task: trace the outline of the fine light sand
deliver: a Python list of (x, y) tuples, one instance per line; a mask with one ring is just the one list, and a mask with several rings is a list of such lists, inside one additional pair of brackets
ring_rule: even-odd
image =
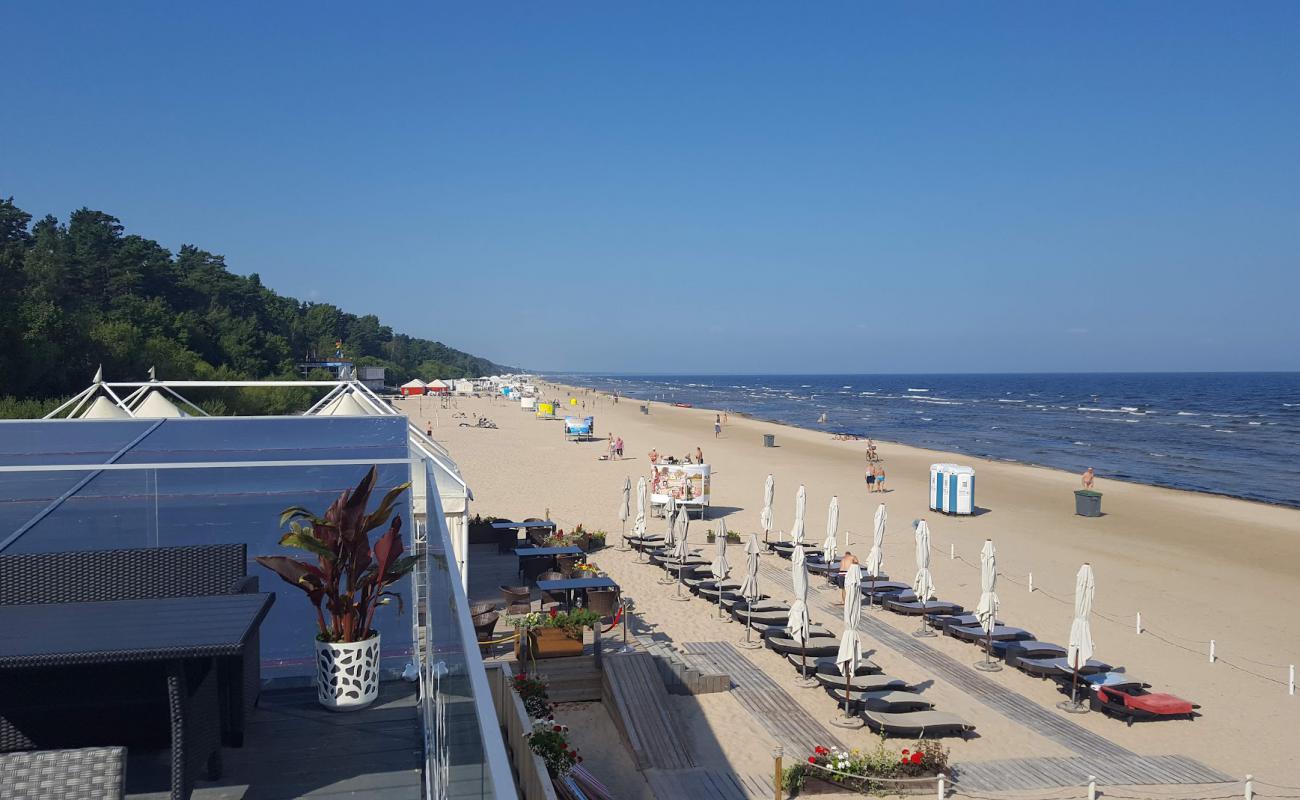
[[(870, 545), (872, 513), (884, 501), (890, 516), (885, 541), (885, 572), (909, 583), (915, 571), (910, 520), (926, 517), (936, 549), (931, 566), (939, 596), (973, 608), (979, 597), (978, 553), (986, 536), (999, 547), (1001, 618), (1063, 645), (1070, 628), (1074, 574), (1085, 560), (1096, 570), (1094, 633), (1096, 655), (1165, 690), (1202, 704), (1201, 719), (1129, 726), (1096, 713), (1070, 717), (1072, 721), (1140, 754), (1185, 754), (1233, 775), (1251, 774), (1275, 783), (1300, 785), (1300, 698), (1286, 694), (1287, 665), (1300, 659), (1300, 511), (1224, 498), (1097, 479), (1107, 516), (1088, 520), (1072, 514), (1077, 476), (1043, 468), (976, 460), (978, 516), (953, 519), (927, 510), (928, 464), (944, 461), (972, 462), (966, 457), (877, 442), (888, 476), (889, 493), (868, 494), (862, 481), (865, 443), (833, 441), (829, 434), (732, 416), (719, 439), (713, 437), (714, 412), (653, 404), (649, 416), (638, 413), (638, 402), (549, 386), (544, 395), (584, 399), (600, 433), (623, 437), (626, 457), (620, 462), (599, 461), (606, 443), (566, 443), (561, 422), (539, 420), (503, 399), (458, 399), (456, 409), (436, 411), (434, 401), (402, 400), (398, 406), (414, 419), (435, 423), (434, 435), (449, 448), (475, 494), (474, 512), (504, 517), (550, 516), (562, 525), (610, 530), (610, 547), (592, 557), (635, 602), (638, 617), (687, 651), (692, 641), (737, 641), (744, 629), (712, 618), (717, 608), (699, 599), (676, 603), (656, 581), (664, 573), (616, 550), (621, 482), (647, 473), (649, 449), (681, 456), (700, 446), (712, 468), (712, 520), (692, 523), (692, 541), (710, 553), (702, 534), (725, 512), (730, 530), (758, 531), (763, 481), (770, 471), (776, 478), (774, 513), (778, 529), (792, 526), (794, 495), (801, 482), (807, 487), (807, 539), (824, 539), (827, 503), (839, 496), (841, 541), (848, 531), (849, 549), (863, 557)], [(684, 698), (679, 710), (694, 746), (714, 763), (744, 774), (769, 775), (771, 739), (728, 694)], [(978, 726), (978, 738), (948, 741), (954, 762), (1071, 754), (941, 680), (934, 680), (924, 693), (940, 709), (960, 714)], [(746, 653), (821, 722), (835, 715), (834, 703), (823, 691), (794, 688), (794, 673), (781, 657), (766, 649)], [(988, 676), (1051, 710), (1062, 697), (1051, 684), (1009, 669)], [(863, 644), (886, 673), (914, 682), (933, 680), (918, 664), (868, 638)], [(942, 636), (928, 644), (964, 663), (978, 659), (976, 648)], [(454, 411), (490, 416), (500, 429), (459, 428)], [(872, 733), (830, 729), (850, 747), (875, 747)], [(885, 613), (878, 617), (902, 631), (913, 630), (916, 620)], [(814, 610), (814, 622), (841, 631), (839, 618)], [(736, 576), (743, 570), (744, 552), (734, 545), (728, 553)], [(765, 582), (762, 591), (788, 597), (790, 586)], [(1219, 663), (1208, 662), (1208, 640), (1216, 640)], [(1136, 635), (1133, 615), (1140, 610), (1147, 633)], [(763, 433), (775, 433), (778, 448), (761, 447)], [(773, 556), (766, 561), (788, 571), (788, 563)], [(650, 530), (663, 530), (664, 521), (651, 517)], [(1234, 668), (1227, 661), (1265, 676), (1265, 680)], [(1035, 593), (1024, 586), (1032, 571)], [(829, 596), (815, 576), (811, 586)]]

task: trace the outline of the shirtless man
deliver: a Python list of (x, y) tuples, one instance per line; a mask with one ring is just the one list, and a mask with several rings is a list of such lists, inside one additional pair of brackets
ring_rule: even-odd
[(1084, 489), (1090, 490), (1093, 488), (1095, 476), (1094, 468), (1089, 466), (1082, 475), (1082, 485)]
[[(850, 565), (860, 563), (859, 559), (850, 551), (846, 551), (840, 561), (839, 571), (844, 574), (848, 569)], [(841, 597), (838, 605), (843, 605), (845, 602), (845, 591), (843, 585), (841, 585)]]
[(659, 456), (657, 449), (652, 449), (649, 454), (649, 460), (652, 465), (657, 464)]

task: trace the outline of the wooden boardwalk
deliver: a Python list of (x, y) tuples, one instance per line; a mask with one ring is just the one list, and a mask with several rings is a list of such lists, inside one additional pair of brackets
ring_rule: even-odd
[(790, 755), (803, 758), (816, 747), (845, 747), (800, 705), (770, 676), (741, 654), (729, 642), (695, 642), (686, 644), (692, 654), (708, 660), (719, 671), (729, 673), (734, 685), (731, 694)]
[(644, 775), (656, 798), (667, 800), (678, 798), (689, 798), (693, 800), (748, 800), (752, 797), (772, 797), (772, 791), (769, 782), (766, 794), (759, 795), (732, 773), (695, 767), (690, 769), (649, 769), (644, 771)]
[(1176, 755), (1158, 756), (1131, 755), (1122, 758), (1104, 759), (1084, 757), (1030, 758), (965, 763), (954, 766), (954, 780), (959, 791), (967, 792), (1035, 790), (1086, 785), (1093, 775), (1100, 786), (1166, 785), (1183, 784), (1219, 784), (1237, 782), (1236, 778), (1211, 769), (1188, 757)]
[(644, 653), (628, 653), (608, 656), (604, 659), (602, 685), (606, 705), (620, 730), (639, 768), (644, 771), (660, 768), (671, 770), (685, 770), (697, 766), (681, 734), (681, 727), (673, 717), (669, 697), (653, 657)]

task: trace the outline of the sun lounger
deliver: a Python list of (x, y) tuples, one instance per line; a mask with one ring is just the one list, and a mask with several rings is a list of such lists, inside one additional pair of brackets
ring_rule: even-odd
[[(933, 709), (933, 704), (920, 695), (910, 692), (891, 690), (863, 692), (851, 691), (849, 695), (850, 702), (854, 705), (862, 705), (871, 710), (895, 713)], [(827, 687), (828, 691), (841, 706), (846, 698), (842, 685), (837, 688)]]
[(1181, 718), (1194, 719), (1200, 706), (1171, 694), (1147, 691), (1144, 687), (1117, 688), (1099, 686), (1092, 694), (1090, 704), (1093, 709), (1124, 720), (1131, 726), (1134, 721), (1150, 721)]
[(964, 609), (961, 605), (940, 600), (932, 600), (923, 604), (914, 600), (908, 601), (885, 597), (882, 602), (886, 609), (899, 614), (915, 616), (932, 613), (961, 613)]
[[(788, 611), (790, 607), (788, 603), (765, 596), (761, 596), (753, 604), (753, 611), (757, 613), (777, 610)], [(724, 594), (723, 604), (731, 609), (733, 613), (742, 614), (751, 608), (749, 602), (742, 597), (737, 596), (728, 603), (728, 595)]]
[(866, 723), (872, 730), (883, 734), (913, 738), (939, 737), (950, 735), (960, 735), (964, 737), (967, 732), (973, 730), (974, 726), (954, 714), (931, 710), (895, 713), (875, 710), (867, 708), (863, 713)]
[[(874, 691), (907, 691), (914, 688), (906, 682), (893, 676), (881, 674), (855, 675), (848, 680), (851, 691), (869, 692)], [(814, 676), (824, 687), (842, 689), (845, 685), (845, 677), (838, 675), (828, 675), (817, 672)]]
[(790, 638), (783, 628), (776, 628), (763, 632), (763, 638), (768, 647), (782, 654), (803, 654), (810, 658), (833, 655), (838, 652), (839, 639), (826, 631), (824, 635), (812, 635), (804, 641)]
[[(1123, 691), (1131, 689), (1138, 689), (1149, 688), (1150, 685), (1124, 672), (1109, 671), (1080, 675), (1079, 681), (1080, 687), (1101, 687)], [(1073, 681), (1073, 675), (1062, 675), (1055, 678), (1065, 692), (1069, 692)]]
[[(843, 677), (833, 657), (823, 657), (807, 662), (807, 677), (818, 674), (833, 675)], [(854, 675), (867, 675), (879, 673), (882, 668), (867, 659), (861, 659)], [(793, 654), (786, 657), (793, 667), (798, 671), (803, 669), (803, 659)]]
[(950, 626), (943, 630), (948, 636), (966, 641), (983, 641), (990, 637), (996, 640), (1033, 640), (1033, 634), (1021, 628), (996, 624), (990, 633), (986, 633), (982, 627), (978, 625), (973, 626)]
[(1063, 658), (1067, 653), (1067, 648), (1057, 644), (1033, 640), (1010, 640), (1002, 641), (994, 640), (992, 644), (992, 654), (1008, 659), (1013, 658)]
[[(1065, 657), (1051, 658), (1025, 658), (1013, 656), (1008, 656), (1007, 663), (1026, 673), (1040, 677), (1051, 678), (1062, 676), (1071, 676), (1074, 672)], [(1114, 670), (1112, 666), (1097, 660), (1089, 659), (1086, 663), (1080, 666), (1079, 673), (1083, 675)]]
[(769, 611), (756, 611), (751, 615), (748, 611), (733, 610), (732, 617), (744, 624), (752, 624), (757, 630), (760, 626), (767, 627), (776, 626), (783, 627), (788, 623), (788, 610), (777, 609)]
[(910, 592), (911, 586), (902, 582), (885, 580), (878, 580), (873, 585), (867, 580), (863, 580), (861, 587), (861, 591), (864, 595), (871, 594), (875, 595), (894, 594), (905, 591)]

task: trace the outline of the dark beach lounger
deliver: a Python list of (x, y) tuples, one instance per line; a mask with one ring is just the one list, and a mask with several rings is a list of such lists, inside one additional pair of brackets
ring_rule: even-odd
[[(852, 706), (864, 707), (872, 710), (896, 713), (912, 711), (928, 710), (933, 708), (933, 704), (916, 693), (892, 690), (863, 692), (851, 691), (849, 696)], [(846, 698), (842, 685), (836, 688), (826, 687), (829, 692), (841, 706)]]
[[(807, 661), (807, 667), (806, 676), (811, 676), (819, 674), (838, 676), (842, 682), (843, 678), (833, 656)], [(881, 672), (881, 667), (864, 658), (860, 660), (855, 675), (869, 675)], [(788, 660), (798, 672), (803, 669), (803, 660), (797, 655), (788, 655)]]
[[(1079, 680), (1079, 686), (1093, 689), (1100, 687), (1122, 691), (1150, 688), (1150, 684), (1144, 682), (1124, 672), (1112, 671), (1105, 671), (1085, 675), (1081, 674)], [(1055, 679), (1064, 692), (1069, 692), (1073, 682), (1073, 674), (1056, 676)]]
[(799, 639), (790, 639), (783, 628), (765, 630), (763, 637), (767, 646), (780, 654), (803, 654), (810, 658), (814, 658), (822, 656), (834, 655), (838, 652), (839, 638), (829, 634), (811, 636), (801, 643)]
[(911, 585), (896, 581), (882, 580), (876, 581), (873, 586), (869, 581), (864, 580), (861, 585), (861, 591), (864, 595), (871, 594), (875, 595), (892, 594), (896, 594), (900, 592), (911, 592)]
[(964, 609), (961, 605), (940, 600), (932, 600), (923, 604), (914, 600), (909, 601), (885, 597), (882, 602), (886, 609), (899, 614), (914, 616), (933, 613), (961, 613)]
[[(1074, 673), (1065, 657), (1051, 658), (1033, 658), (1007, 657), (1007, 663), (1026, 673), (1040, 677), (1049, 678), (1061, 676), (1070, 676)], [(1114, 670), (1112, 666), (1100, 661), (1090, 659), (1078, 669), (1081, 675), (1110, 671)]]
[(1033, 634), (1021, 628), (1002, 625), (996, 625), (990, 633), (986, 633), (982, 627), (978, 625), (972, 626), (950, 626), (943, 630), (948, 636), (966, 641), (983, 641), (990, 637), (995, 640), (1033, 640)]
[(888, 735), (916, 738), (937, 737), (952, 735), (960, 735), (964, 737), (967, 732), (973, 730), (974, 726), (954, 714), (932, 710), (896, 713), (867, 709), (862, 712), (868, 726), (874, 731)]
[(1131, 726), (1134, 721), (1150, 721), (1174, 719), (1194, 719), (1199, 705), (1170, 694), (1149, 691), (1142, 687), (1123, 688), (1099, 686), (1092, 693), (1089, 704), (1093, 709), (1124, 720)]
[(992, 641), (992, 654), (1008, 659), (1015, 658), (1063, 658), (1068, 653), (1067, 648), (1054, 643), (1032, 640), (1022, 640)]
[[(852, 691), (868, 692), (873, 691), (909, 691), (915, 688), (904, 681), (892, 676), (881, 674), (852, 676), (849, 684)], [(845, 684), (845, 677), (838, 675), (828, 675), (817, 672), (814, 676), (824, 687), (844, 689)]]

